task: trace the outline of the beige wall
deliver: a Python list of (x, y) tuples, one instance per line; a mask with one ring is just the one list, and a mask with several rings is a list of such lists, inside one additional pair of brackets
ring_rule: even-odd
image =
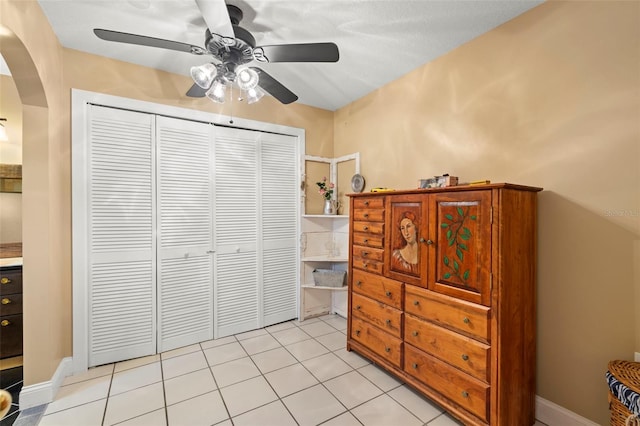
[[(306, 128), (308, 154), (334, 157), (359, 151), (367, 187), (414, 188), (418, 179), (447, 172), (464, 180), (491, 179), (545, 187), (539, 198), (538, 323), (538, 395), (599, 423), (607, 423), (606, 386), (603, 379), (608, 359), (630, 358), (640, 347), (640, 282), (639, 249), (640, 222), (640, 135), (639, 2), (548, 2), (334, 113), (296, 104), (284, 107), (268, 99), (250, 107), (236, 105), (235, 116)], [(61, 48), (35, 1), (0, 0), (0, 24), (11, 32), (0, 40), (0, 49), (15, 77), (17, 69), (35, 70), (36, 83), (25, 84), (34, 72), (20, 73), (17, 84), (23, 102), (25, 189), (24, 235), (25, 251), (25, 384), (48, 381), (62, 357), (71, 355), (70, 161), (70, 87), (160, 103), (229, 114), (207, 100), (194, 100), (181, 96), (192, 83), (186, 78)], [(25, 52), (32, 62), (22, 60)]]
[(485, 179), (545, 187), (539, 198), (538, 301), (538, 355), (537, 394), (600, 424), (608, 424), (607, 389), (604, 378), (609, 359), (632, 359), (634, 350), (640, 351), (640, 329), (636, 312), (640, 311), (639, 254), (640, 212), (640, 2), (548, 2), (335, 112), (335, 154), (361, 151), (362, 171), (369, 187), (413, 188), (419, 179), (448, 172), (464, 181)]

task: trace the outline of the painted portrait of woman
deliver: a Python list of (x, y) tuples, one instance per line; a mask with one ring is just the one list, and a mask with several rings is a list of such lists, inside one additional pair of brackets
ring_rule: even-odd
[(416, 214), (410, 211), (406, 211), (401, 214), (399, 224), (398, 224), (401, 237), (401, 240), (392, 253), (391, 260), (391, 269), (400, 272), (408, 273), (417, 275), (419, 270), (419, 247), (417, 239), (418, 232)]

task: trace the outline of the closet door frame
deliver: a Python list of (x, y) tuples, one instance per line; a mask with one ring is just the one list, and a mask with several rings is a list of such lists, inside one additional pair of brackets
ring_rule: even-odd
[[(306, 151), (305, 134), (304, 129), (217, 114), (196, 110), (121, 97), (76, 89), (72, 89), (71, 111), (72, 119), (71, 139), (72, 181), (72, 326), (72, 374), (87, 371), (89, 363), (89, 350), (88, 301), (87, 284), (89, 275), (88, 260), (89, 241), (86, 232), (88, 225), (87, 169), (88, 155), (87, 149), (89, 105), (97, 105), (171, 117), (229, 127), (234, 127), (293, 136), (298, 139), (298, 188), (300, 188), (304, 171), (304, 156)], [(303, 191), (298, 189), (298, 206), (299, 212), (303, 211)], [(296, 263), (299, 264), (300, 253), (298, 246)], [(299, 304), (299, 294), (295, 296)]]

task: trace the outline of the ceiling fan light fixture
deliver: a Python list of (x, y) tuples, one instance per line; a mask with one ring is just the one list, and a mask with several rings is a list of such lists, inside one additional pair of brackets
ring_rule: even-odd
[(221, 104), (225, 102), (226, 94), (226, 88), (227, 88), (225, 84), (219, 80), (215, 80), (208, 91), (206, 93), (207, 97), (214, 102)]
[(245, 90), (249, 90), (255, 88), (258, 84), (259, 78), (258, 73), (254, 70), (250, 68), (246, 67), (239, 68), (236, 73), (236, 83), (240, 89)]
[(256, 86), (256, 87), (247, 90), (247, 103), (250, 104), (254, 103), (260, 100), (265, 94), (265, 93), (261, 88)]
[(204, 89), (209, 89), (217, 74), (217, 70), (216, 66), (211, 63), (207, 63), (199, 66), (195, 66), (191, 67), (190, 72), (192, 78), (196, 84)]

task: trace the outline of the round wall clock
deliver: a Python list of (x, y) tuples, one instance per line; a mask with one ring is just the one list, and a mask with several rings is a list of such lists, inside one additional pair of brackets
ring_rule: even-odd
[(356, 192), (362, 192), (364, 188), (365, 182), (364, 177), (359, 174), (354, 174), (351, 180), (351, 186), (353, 191)]

